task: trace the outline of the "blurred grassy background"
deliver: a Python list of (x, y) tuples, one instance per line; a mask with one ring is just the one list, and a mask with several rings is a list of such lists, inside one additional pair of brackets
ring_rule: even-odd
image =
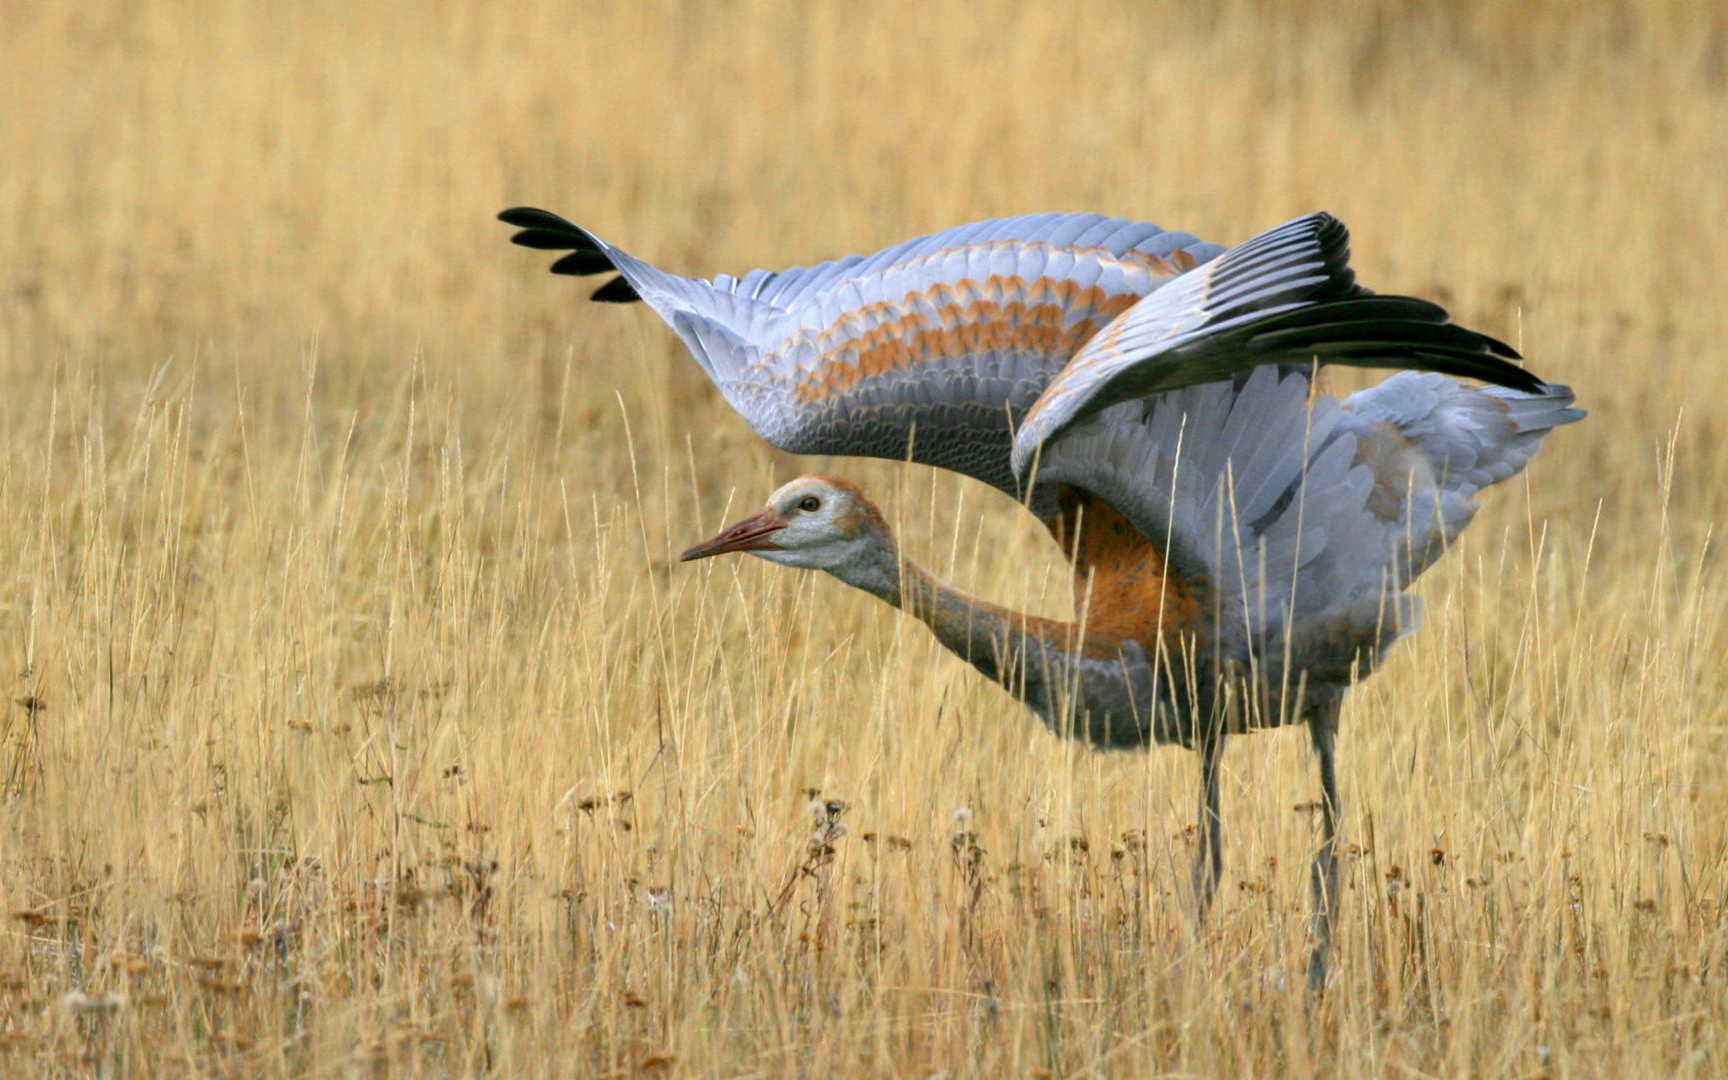
[[(0, 18), (0, 489), (12, 526), (0, 541), (0, 635), (9, 683), (0, 735), (0, 1066), (36, 1072), (783, 1074), (1275, 1072), (1721, 1074), (1728, 785), (1723, 784), (1725, 594), (1711, 532), (1728, 506), (1727, 406), (1704, 393), (1727, 333), (1728, 16), (1706, 4), (1294, 4), (511, 4), (9, 4)], [(1194, 762), (1179, 750), (1101, 756), (1058, 742), (894, 614), (832, 583), (746, 561), (682, 569), (667, 558), (811, 464), (860, 479), (927, 563), (992, 599), (1061, 615), (1068, 591), (1054, 550), (1007, 500), (955, 479), (888, 463), (796, 462), (760, 445), (648, 312), (597, 306), (506, 240), (496, 209), (544, 204), (666, 268), (700, 275), (817, 260), (987, 215), (1076, 208), (1150, 220), (1227, 244), (1313, 208), (1344, 217), (1369, 286), (1434, 297), (1578, 390), (1587, 425), (1558, 433), (1425, 583), (1428, 625), (1348, 706), (1343, 747), (1349, 859), (1337, 984), (1312, 1008), (1298, 991), (1313, 779), (1300, 735), (1240, 740), (1227, 763), (1227, 895), (1196, 931), (1185, 889)], [(831, 859), (811, 855), (809, 792), (848, 804)]]

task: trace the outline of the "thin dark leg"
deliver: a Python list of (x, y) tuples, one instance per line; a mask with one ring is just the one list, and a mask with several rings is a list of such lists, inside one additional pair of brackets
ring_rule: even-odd
[(1193, 881), (1198, 907), (1198, 918), (1203, 921), (1213, 899), (1221, 873), (1222, 838), (1219, 805), (1219, 769), (1226, 737), (1222, 731), (1202, 738), (1198, 748), (1201, 758), (1201, 781), (1197, 828), (1197, 848), (1193, 869)]
[(1324, 987), (1328, 952), (1332, 934), (1332, 917), (1337, 901), (1337, 867), (1335, 859), (1336, 825), (1341, 806), (1336, 783), (1334, 754), (1341, 695), (1320, 709), (1310, 722), (1311, 740), (1318, 759), (1322, 792), (1321, 809), (1322, 840), (1313, 862), (1311, 874), (1313, 909), (1311, 928), (1314, 945), (1308, 968), (1308, 983), (1310, 990), (1318, 990)]

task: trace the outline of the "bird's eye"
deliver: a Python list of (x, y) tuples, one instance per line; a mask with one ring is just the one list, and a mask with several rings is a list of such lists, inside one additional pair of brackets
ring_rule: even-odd
[(819, 509), (821, 504), (819, 499), (815, 496), (811, 495), (807, 495), (798, 502), (797, 507), (800, 511), (813, 512)]

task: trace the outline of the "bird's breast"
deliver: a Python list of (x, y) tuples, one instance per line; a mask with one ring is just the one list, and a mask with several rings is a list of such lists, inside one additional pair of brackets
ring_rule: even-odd
[(1077, 611), (1082, 615), (1088, 644), (1133, 641), (1153, 650), (1159, 641), (1194, 634), (1202, 628), (1209, 583), (1187, 579), (1173, 570), (1163, 552), (1106, 502), (1083, 492), (1065, 493), (1061, 501), (1062, 519), (1056, 537), (1070, 549), (1074, 567)]

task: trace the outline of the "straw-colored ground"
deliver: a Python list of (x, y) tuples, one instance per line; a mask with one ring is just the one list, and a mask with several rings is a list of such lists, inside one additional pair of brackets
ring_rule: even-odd
[[(1718, 1075), (1728, 1072), (1728, 608), (1713, 529), (1728, 509), (1721, 361), (1728, 330), (1728, 19), (1698, 4), (1421, 6), (1069, 5), (532, 3), (7, 5), (0, 17), (0, 682), (0, 1072), (211, 1075), (1280, 1075)], [(1185, 751), (1100, 755), (1055, 740), (906, 620), (833, 582), (740, 558), (682, 567), (668, 558), (812, 464), (857, 478), (879, 497), (917, 557), (991, 599), (1062, 615), (1067, 587), (1055, 549), (1009, 501), (961, 480), (891, 463), (795, 462), (760, 445), (647, 311), (584, 304), (586, 289), (508, 244), (492, 213), (518, 201), (548, 205), (672, 269), (704, 273), (813, 260), (989, 214), (1094, 208), (1232, 241), (1308, 209), (1329, 208), (1351, 224), (1365, 282), (1442, 299), (1462, 321), (1510, 338), (1593, 412), (1487, 503), (1469, 537), (1423, 584), (1428, 624), (1348, 705), (1342, 742), (1348, 850), (1335, 983), (1317, 1000), (1300, 989), (1314, 776), (1300, 732), (1237, 740), (1226, 763), (1226, 890), (1197, 930), (1186, 886), (1196, 766)], [(844, 804), (829, 860), (811, 855), (812, 797)]]

